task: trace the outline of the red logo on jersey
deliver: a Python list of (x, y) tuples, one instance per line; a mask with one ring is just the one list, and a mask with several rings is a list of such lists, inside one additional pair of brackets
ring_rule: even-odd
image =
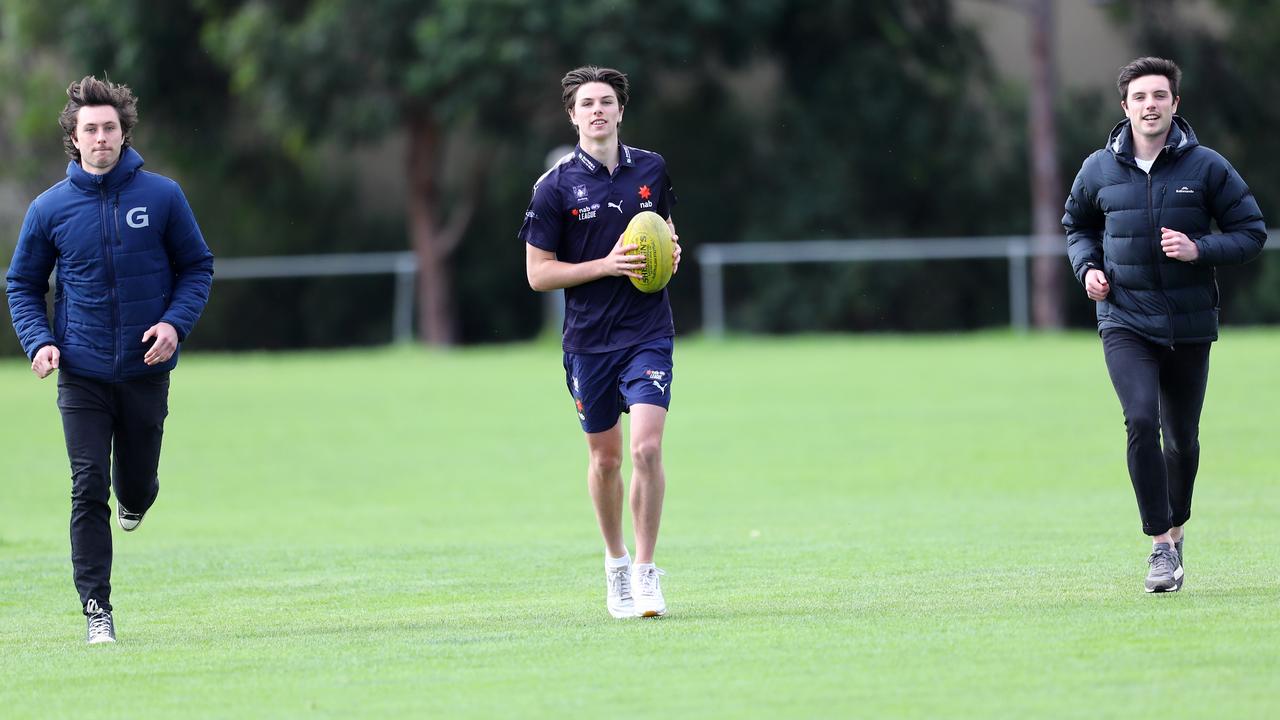
[(576, 217), (579, 213), (579, 209), (575, 208), (571, 210), (571, 214)]
[(639, 188), (638, 193), (639, 197), (643, 200), (648, 200), (651, 195), (651, 190), (647, 185), (643, 185)]

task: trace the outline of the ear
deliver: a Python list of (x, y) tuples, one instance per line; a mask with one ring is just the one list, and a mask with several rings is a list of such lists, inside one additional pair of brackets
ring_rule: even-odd
[(1172, 109), (1172, 113), (1176, 114), (1177, 112), (1180, 100), (1180, 96), (1173, 98)]

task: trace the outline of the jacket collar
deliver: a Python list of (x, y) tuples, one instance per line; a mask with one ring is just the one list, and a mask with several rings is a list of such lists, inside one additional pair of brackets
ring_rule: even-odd
[[(1174, 115), (1164, 148), (1165, 152), (1172, 154), (1179, 154), (1199, 144), (1194, 131), (1186, 120), (1180, 116)], [(1134, 156), (1131, 123), (1127, 118), (1112, 128), (1107, 145), (1108, 150), (1118, 157), (1132, 161)]]
[(102, 190), (109, 192), (117, 190), (129, 182), (145, 162), (138, 152), (130, 147), (122, 151), (120, 159), (112, 170), (103, 175), (96, 175), (86, 172), (78, 162), (73, 160), (68, 163), (66, 174), (71, 183), (84, 191), (95, 192)]
[[(594, 174), (603, 166), (600, 162), (583, 150), (580, 144), (574, 148), (574, 156), (576, 161), (586, 169), (589, 173)], [(621, 166), (634, 167), (634, 149), (619, 142), (619, 160)]]

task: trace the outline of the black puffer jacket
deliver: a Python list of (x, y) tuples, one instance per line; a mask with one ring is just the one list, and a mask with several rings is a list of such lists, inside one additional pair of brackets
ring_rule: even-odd
[[(1088, 156), (1074, 181), (1062, 221), (1067, 233), (1068, 253), (1075, 275), (1082, 284), (1089, 268), (1102, 268), (1110, 285), (1110, 295), (1096, 306), (1099, 331), (1111, 327), (1124, 327), (1163, 345), (1217, 340), (1219, 295), (1213, 266), (1245, 263), (1259, 254), (1266, 240), (1265, 226), (1258, 204), (1242, 178), (1219, 153), (1199, 145), (1192, 129), (1183, 118), (1175, 116), (1166, 144), (1147, 175), (1135, 162), (1129, 120), (1122, 121), (1112, 130), (1107, 146)], [(1193, 264), (1168, 258), (1161, 250), (1161, 226), (1182, 232), (1195, 242), (1200, 254)], [(1212, 232), (1211, 220), (1217, 222), (1218, 232)]]

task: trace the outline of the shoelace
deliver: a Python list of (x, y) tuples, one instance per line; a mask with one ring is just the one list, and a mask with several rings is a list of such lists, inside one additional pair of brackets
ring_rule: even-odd
[(90, 636), (105, 635), (109, 635), (111, 631), (112, 618), (108, 612), (99, 612), (89, 616), (88, 626)]
[(659, 591), (659, 576), (666, 574), (663, 570), (653, 567), (641, 572), (638, 578), (640, 593), (644, 595), (656, 595)]
[(609, 587), (611, 594), (623, 599), (627, 599), (631, 598), (631, 585), (629, 568), (625, 567), (618, 570), (609, 570), (608, 576)]
[(1177, 562), (1176, 555), (1172, 550), (1158, 549), (1152, 552), (1148, 559), (1148, 563), (1152, 566), (1153, 570), (1158, 573), (1172, 575), (1177, 567)]

